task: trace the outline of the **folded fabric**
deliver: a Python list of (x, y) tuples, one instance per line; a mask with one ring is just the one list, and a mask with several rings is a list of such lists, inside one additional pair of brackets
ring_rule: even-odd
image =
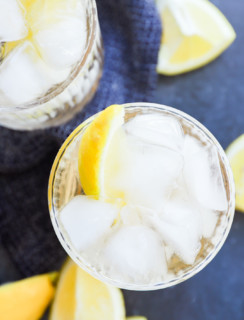
[(0, 127), (0, 243), (6, 250), (14, 264), (24, 276), (45, 272), (59, 267), (65, 257), (65, 253), (58, 241), (50, 222), (47, 203), (47, 186), (50, 169), (59, 146), (74, 128), (89, 116), (103, 109), (111, 104), (139, 101), (150, 101), (157, 80), (156, 69), (157, 56), (161, 37), (161, 26), (159, 17), (153, 0), (97, 0), (98, 11), (105, 51), (105, 58), (103, 74), (98, 90), (93, 99), (74, 119), (64, 125), (46, 130), (33, 132), (19, 132)]

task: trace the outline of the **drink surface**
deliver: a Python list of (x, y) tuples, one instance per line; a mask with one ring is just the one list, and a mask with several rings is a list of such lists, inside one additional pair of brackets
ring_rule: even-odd
[(85, 196), (80, 182), (78, 170), (78, 149), (84, 130), (80, 131), (69, 144), (62, 156), (55, 174), (52, 205), (58, 230), (80, 264), (93, 270), (96, 274), (123, 284), (152, 285), (172, 281), (188, 273), (203, 262), (212, 253), (222, 240), (229, 219), (228, 215), (230, 195), (228, 184), (228, 174), (218, 149), (214, 142), (200, 127), (183, 117), (165, 110), (140, 108), (132, 113), (132, 109), (126, 109), (124, 125), (115, 133), (109, 147), (105, 168), (105, 177), (106, 199), (97, 200), (91, 196)]

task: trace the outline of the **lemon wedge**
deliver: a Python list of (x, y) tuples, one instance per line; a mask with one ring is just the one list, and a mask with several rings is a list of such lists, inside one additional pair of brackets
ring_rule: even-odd
[(163, 27), (163, 31), (160, 49), (158, 59), (157, 72), (166, 75), (177, 75), (198, 68), (207, 64), (221, 54), (234, 40), (236, 36), (235, 32), (230, 24), (223, 14), (208, 0), (155, 0), (161, 16)]
[(121, 291), (117, 288), (106, 285), (90, 276), (90, 275), (81, 269), (70, 259), (68, 259), (63, 268), (60, 275), (60, 279), (57, 286), (57, 290), (51, 310), (49, 320), (98, 320), (102, 319), (111, 320), (125, 320), (125, 310), (123, 297)]
[(116, 131), (121, 127), (124, 122), (124, 107), (120, 105), (113, 105), (100, 112), (97, 116), (86, 129), (82, 137), (79, 149), (78, 164), (80, 178), (83, 189), (86, 194), (95, 196), (101, 198), (105, 197), (104, 177), (105, 173), (104, 172), (106, 157), (108, 152), (109, 146)]
[(49, 275), (49, 274), (40, 275), (15, 282), (3, 285), (0, 288), (0, 320), (39, 320), (45, 311), (50, 302), (53, 298), (55, 289), (52, 283), (55, 278), (57, 277), (57, 273), (54, 273)]
[(244, 134), (243, 134), (231, 143), (227, 149), (226, 152), (228, 158), (232, 169), (235, 183), (236, 193), (236, 209), (240, 211), (244, 212)]

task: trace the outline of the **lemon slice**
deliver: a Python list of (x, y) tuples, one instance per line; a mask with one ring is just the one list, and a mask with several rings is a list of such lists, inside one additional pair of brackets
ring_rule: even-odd
[(125, 310), (123, 298), (121, 291), (115, 287), (111, 287), (95, 279), (81, 269), (70, 259), (68, 259), (61, 272), (60, 279), (58, 283), (57, 290), (50, 314), (50, 320), (98, 320), (102, 319), (111, 320), (125, 320)]
[(50, 275), (47, 274), (36, 276), (19, 281), (4, 285), (0, 286), (0, 320), (39, 320), (45, 311), (50, 302), (54, 295), (55, 290), (52, 283), (58, 273), (54, 273)]
[(243, 134), (231, 143), (229, 147), (227, 148), (226, 153), (230, 163), (233, 173), (235, 183), (236, 193), (236, 209), (240, 211), (244, 212), (244, 134)]
[(161, 45), (159, 52), (157, 69), (158, 73), (169, 75), (174, 75), (186, 72), (203, 66), (211, 61), (221, 54), (234, 40), (236, 36), (235, 32), (230, 24), (223, 14), (208, 0), (156, 0), (157, 6), (161, 15), (163, 26), (163, 31)]
[(109, 146), (116, 131), (121, 127), (124, 122), (124, 108), (120, 105), (112, 105), (101, 112), (90, 124), (85, 131), (82, 137), (79, 150), (78, 165), (80, 178), (83, 189), (86, 194), (96, 196), (101, 198), (105, 197), (104, 176), (106, 156), (108, 152)]

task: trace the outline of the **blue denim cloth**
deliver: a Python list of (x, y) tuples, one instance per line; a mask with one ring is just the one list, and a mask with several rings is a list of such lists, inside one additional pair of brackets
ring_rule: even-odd
[(150, 101), (157, 80), (156, 69), (157, 56), (161, 37), (161, 26), (159, 17), (153, 0), (97, 0), (98, 11), (105, 51), (105, 59), (103, 75), (98, 89), (92, 101), (71, 121), (59, 127), (41, 131), (31, 132), (19, 132), (0, 127), (0, 242), (6, 249), (14, 263), (24, 276), (45, 272), (59, 267), (65, 257), (65, 253), (58, 241), (50, 222), (47, 203), (47, 186), (50, 169), (59, 146), (74, 128), (86, 118), (111, 104), (141, 101)]

